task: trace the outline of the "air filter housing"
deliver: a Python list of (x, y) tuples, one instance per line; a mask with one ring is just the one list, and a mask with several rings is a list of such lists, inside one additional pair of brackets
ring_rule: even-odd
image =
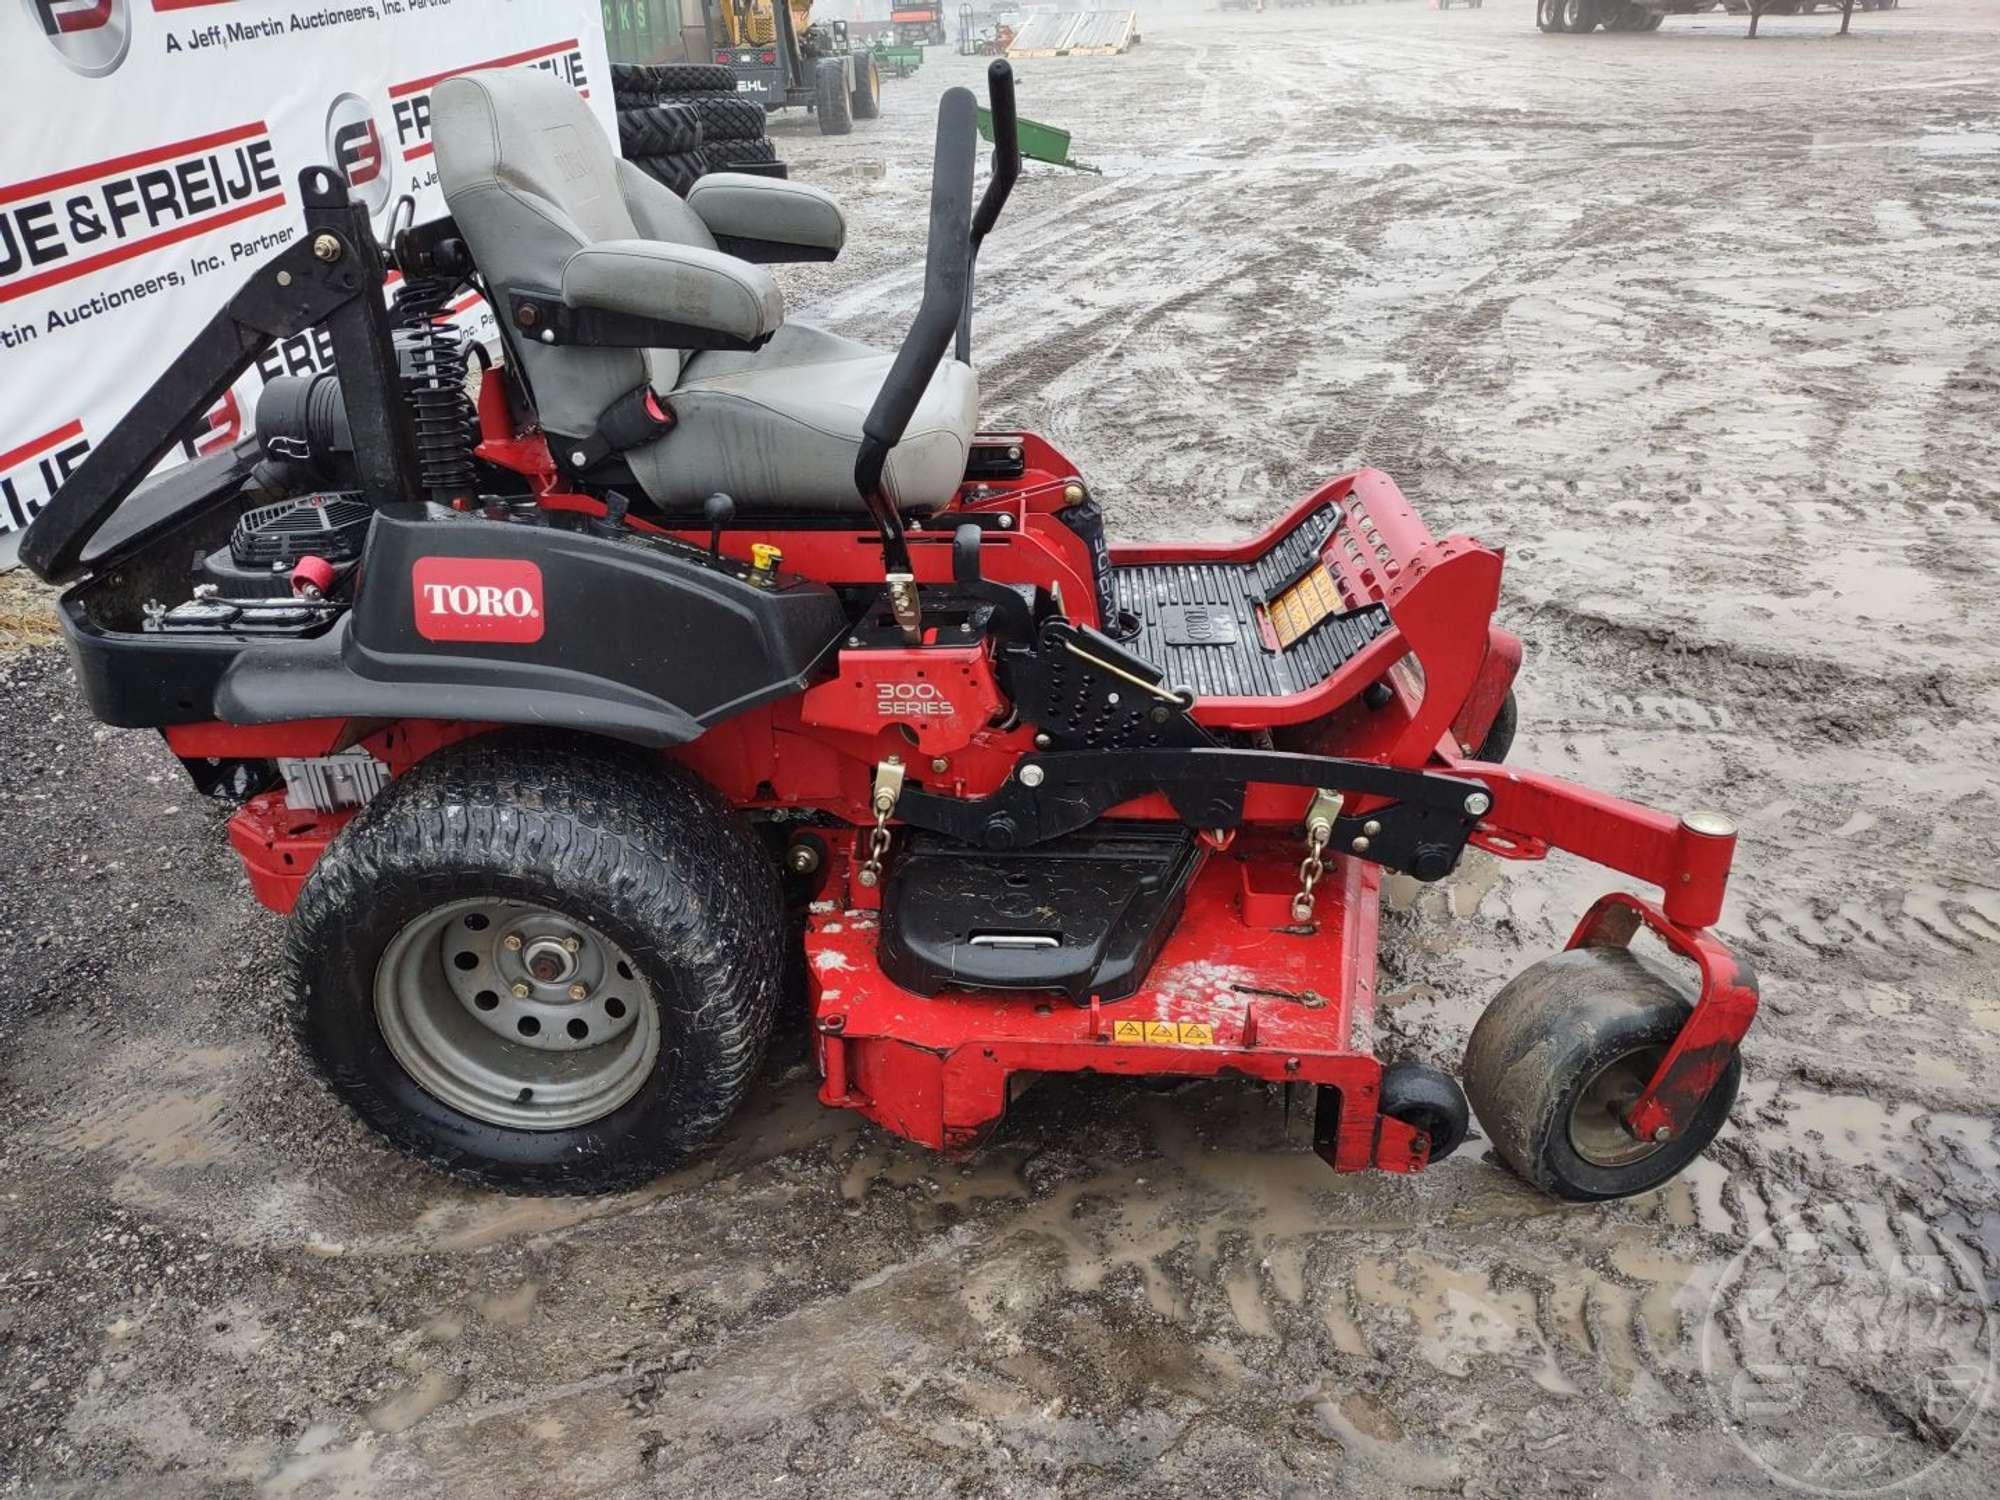
[(230, 554), (237, 566), (270, 569), (280, 564), (287, 567), (310, 554), (339, 565), (359, 558), (373, 510), (358, 491), (318, 493), (253, 509), (240, 516), (230, 539)]

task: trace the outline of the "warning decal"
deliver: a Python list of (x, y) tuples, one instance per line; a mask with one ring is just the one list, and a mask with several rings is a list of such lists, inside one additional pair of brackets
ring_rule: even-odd
[(1325, 565), (1321, 564), (1314, 567), (1269, 604), (1267, 614), (1280, 648), (1288, 648), (1308, 634), (1321, 622), (1345, 608), (1337, 586)]
[(1159, 1045), (1214, 1045), (1213, 1027), (1208, 1023), (1163, 1021), (1120, 1020), (1114, 1023), (1113, 1041), (1123, 1043), (1147, 1043)]

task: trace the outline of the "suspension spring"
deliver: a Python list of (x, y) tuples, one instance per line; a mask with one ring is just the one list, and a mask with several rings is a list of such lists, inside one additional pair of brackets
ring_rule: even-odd
[(456, 277), (406, 277), (398, 291), (392, 311), (400, 331), (397, 343), (403, 370), (403, 390), (414, 424), (421, 479), (429, 499), (443, 505), (472, 499), (477, 479), (471, 450), (477, 438), (477, 412), (466, 388), (467, 364), (463, 341), (457, 329), (443, 319), (450, 299), (460, 284)]

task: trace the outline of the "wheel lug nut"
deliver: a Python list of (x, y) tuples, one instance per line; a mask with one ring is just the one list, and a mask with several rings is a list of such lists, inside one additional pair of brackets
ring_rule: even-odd
[(508, 933), (502, 940), (502, 947), (508, 951), (519, 951), (522, 946), (522, 939), (518, 933)]
[(580, 982), (570, 984), (568, 991), (569, 998), (574, 1001), (580, 1001), (586, 998), (589, 992), (587, 986)]
[(510, 988), (516, 998), (525, 999), (531, 994), (530, 986), (525, 981), (515, 981)]
[(580, 938), (573, 935), (563, 938), (563, 947), (570, 953), (577, 953), (582, 946)]

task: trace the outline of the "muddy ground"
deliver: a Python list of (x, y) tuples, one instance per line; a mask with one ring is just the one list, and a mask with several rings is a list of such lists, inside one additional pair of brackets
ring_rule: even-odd
[[(1745, 831), (1725, 932), (1762, 972), (1766, 995), (1735, 1120), (1708, 1160), (1664, 1193), (1608, 1207), (1562, 1209), (1524, 1189), (1474, 1143), (1422, 1178), (1334, 1178), (1305, 1150), (1306, 1118), (1251, 1088), (1041, 1084), (977, 1159), (950, 1164), (817, 1108), (796, 1033), (719, 1149), (643, 1193), (593, 1202), (514, 1201), (455, 1187), (379, 1146), (311, 1082), (278, 1023), (278, 921), (252, 905), (211, 808), (148, 736), (98, 729), (53, 650), (0, 656), (0, 1492), (63, 1495), (767, 1494), (1671, 1494), (1775, 1489), (1721, 1416), (1700, 1350), (1709, 1293), (1747, 1242), (1802, 1205), (1832, 1205), (1826, 1233), (1966, 1265), (1989, 1297), (2000, 1273), (2000, 892), (1994, 758), (2000, 743), (2000, 106), (2000, 6), (1928, 0), (1830, 41), (1831, 20), (1772, 20), (1757, 44), (1719, 13), (1648, 36), (1540, 37), (1523, 0), (1468, 11), (1395, 6), (1149, 18), (1131, 56), (1021, 63), (1022, 111), (1067, 126), (1102, 177), (1032, 169), (982, 264), (979, 341), (989, 420), (1039, 427), (1081, 462), (1127, 535), (1241, 534), (1323, 477), (1365, 460), (1395, 472), (1438, 532), (1461, 527), (1509, 549), (1504, 616), (1529, 642), (1517, 759), (1671, 807), (1724, 807)], [(1568, 860), (1500, 868), (1480, 855), (1389, 919), (1385, 1047), (1453, 1063), (1480, 1005), (1507, 975), (1554, 949), (1607, 876)], [(797, 174), (845, 197), (855, 241), (838, 266), (790, 275), (794, 308), (850, 334), (893, 340), (914, 307), (931, 112), (939, 89), (981, 65), (936, 54), (917, 79), (888, 85), (883, 120), (836, 140), (789, 120), (775, 131)], [(1899, 1476), (1950, 1445), (1876, 1352), (1825, 1346), (1804, 1372), (1790, 1431), (1871, 1432)], [(1914, 1492), (1990, 1496), (2000, 1468), (1991, 1415)]]

